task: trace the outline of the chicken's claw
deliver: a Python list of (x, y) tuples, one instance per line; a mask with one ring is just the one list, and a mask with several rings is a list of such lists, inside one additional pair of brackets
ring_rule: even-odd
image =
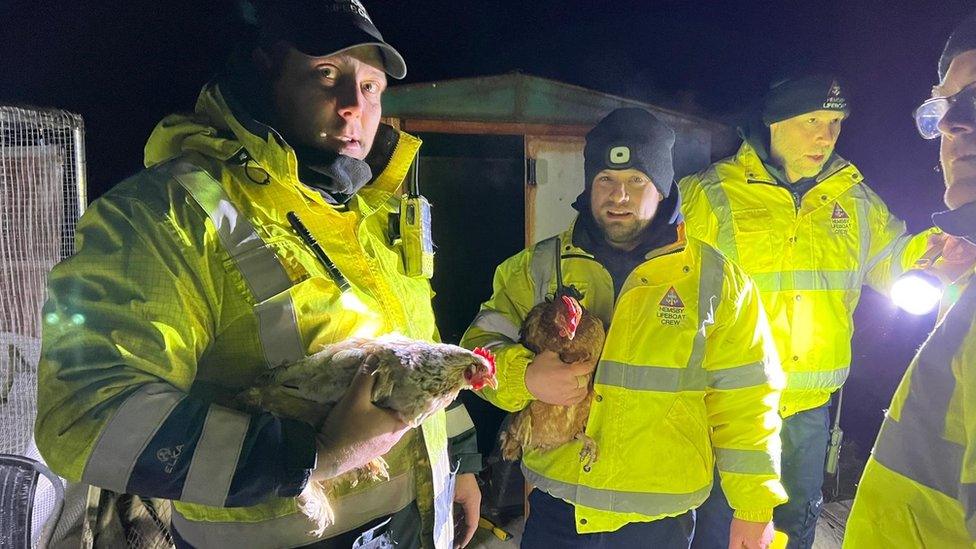
[(364, 480), (374, 481), (385, 480), (389, 480), (388, 465), (386, 461), (381, 457), (377, 457), (377, 458), (369, 462), (361, 468), (360, 478)]
[(598, 458), (598, 451), (596, 443), (593, 439), (581, 431), (574, 438), (581, 441), (582, 443), (581, 449), (579, 454), (580, 458), (580, 462), (589, 465), (596, 462)]

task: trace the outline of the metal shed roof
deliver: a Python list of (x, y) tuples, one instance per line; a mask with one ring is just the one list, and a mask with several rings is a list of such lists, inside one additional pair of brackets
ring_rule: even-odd
[(588, 129), (613, 109), (621, 107), (641, 107), (653, 112), (679, 132), (693, 129), (704, 130), (712, 134), (713, 143), (736, 139), (733, 129), (723, 124), (697, 116), (549, 79), (516, 72), (501, 75), (454, 79), (441, 81), (395, 86), (388, 89), (383, 98), (384, 116), (402, 119), (447, 120), (556, 126), (577, 126)]

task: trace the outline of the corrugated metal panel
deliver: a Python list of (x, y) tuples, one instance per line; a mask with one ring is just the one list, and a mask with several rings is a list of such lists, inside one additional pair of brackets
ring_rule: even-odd
[(383, 95), (383, 115), (405, 119), (413, 118), (434, 119), (454, 119), (484, 121), (513, 121), (515, 116), (516, 92), (517, 88), (508, 76), (498, 76), (464, 79), (390, 87)]
[(456, 119), (480, 121), (550, 124), (593, 125), (609, 111), (619, 107), (632, 106), (645, 108), (659, 115), (678, 130), (688, 126), (699, 127), (711, 132), (730, 131), (726, 126), (709, 120), (656, 106), (552, 80), (518, 73), (503, 75), (458, 79), (390, 87), (384, 95), (384, 115), (393, 117), (427, 119)]

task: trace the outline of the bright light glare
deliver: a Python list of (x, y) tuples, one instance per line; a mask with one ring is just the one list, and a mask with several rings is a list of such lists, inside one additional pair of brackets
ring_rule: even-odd
[(942, 296), (942, 286), (934, 276), (920, 271), (911, 271), (901, 276), (894, 284), (891, 291), (891, 298), (897, 306), (914, 315), (924, 315), (935, 309)]
[(340, 297), (340, 302), (345, 309), (357, 313), (359, 316), (358, 323), (359, 325), (352, 335), (354, 337), (374, 337), (379, 333), (382, 323), (377, 314), (369, 309), (352, 290), (347, 290), (342, 293)]

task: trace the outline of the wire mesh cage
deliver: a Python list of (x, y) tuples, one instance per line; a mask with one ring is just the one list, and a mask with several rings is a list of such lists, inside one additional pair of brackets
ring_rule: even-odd
[[(75, 227), (86, 203), (85, 187), (84, 127), (80, 116), (59, 110), (0, 105), (0, 452), (41, 460), (33, 441), (33, 428), (37, 410), (36, 394), (37, 368), (40, 352), (41, 309), (45, 296), (46, 275), (57, 262), (73, 253)], [(34, 502), (35, 541), (53, 505), (54, 491), (50, 484), (41, 484)]]

